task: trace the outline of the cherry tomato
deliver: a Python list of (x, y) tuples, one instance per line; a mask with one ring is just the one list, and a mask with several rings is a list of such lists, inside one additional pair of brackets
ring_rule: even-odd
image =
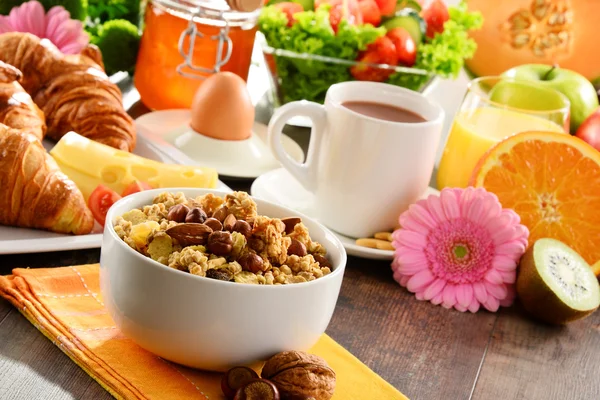
[(434, 0), (429, 7), (422, 12), (422, 16), (425, 21), (427, 25), (426, 36), (432, 38), (438, 33), (442, 33), (444, 29), (444, 23), (449, 19), (449, 15), (447, 7), (441, 0)]
[[(349, 0), (345, 3), (338, 0), (334, 0), (333, 2), (329, 2), (332, 4), (332, 8), (330, 10), (330, 23), (334, 32), (337, 33), (340, 22), (344, 19), (348, 22), (349, 25), (359, 25), (363, 23), (362, 16), (358, 4), (357, 0)], [(347, 8), (344, 8), (346, 4)]]
[(286, 15), (288, 22), (288, 26), (290, 27), (294, 25), (295, 21), (293, 17), (294, 14), (300, 12), (304, 11), (303, 7), (300, 4), (291, 2), (281, 2), (283, 3), (278, 3), (274, 5), (275, 8), (281, 11)]
[(415, 64), (417, 54), (415, 41), (407, 30), (399, 27), (400, 28), (395, 28), (389, 31), (386, 36), (391, 39), (395, 46), (398, 62), (400, 64), (410, 67)]
[(389, 15), (393, 13), (394, 13), (396, 7), (397, 1), (395, 0), (375, 0), (376, 3), (380, 10), (382, 15)]
[[(391, 39), (385, 36), (378, 38), (374, 43), (370, 44), (366, 51), (364, 53), (359, 55), (358, 61), (373, 64), (380, 64), (397, 65), (397, 58), (396, 49)], [(381, 82), (385, 81), (395, 71), (362, 65), (355, 65), (350, 68), (350, 71), (353, 77), (358, 80)]]
[(141, 191), (153, 189), (153, 187), (149, 184), (145, 182), (138, 181), (136, 180), (127, 186), (121, 195), (123, 197), (127, 196), (131, 194), (136, 193)]
[(103, 226), (104, 226), (107, 212), (110, 207), (117, 201), (122, 198), (118, 194), (109, 188), (101, 184), (91, 193), (91, 194), (88, 200), (88, 206), (90, 209), (95, 220)]
[(361, 0), (358, 4), (359, 9), (362, 16), (363, 22), (365, 24), (371, 24), (374, 26), (378, 26), (381, 21), (381, 12), (375, 0)]

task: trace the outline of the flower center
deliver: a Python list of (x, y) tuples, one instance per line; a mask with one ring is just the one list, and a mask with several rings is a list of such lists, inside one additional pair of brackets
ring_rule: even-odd
[(426, 253), (433, 274), (437, 277), (456, 284), (461, 283), (471, 283), (480, 281), (491, 267), (494, 254), (494, 246), (493, 241), (486, 228), (467, 220), (457, 219), (446, 221), (440, 224), (437, 229), (432, 231), (427, 238), (428, 242)]

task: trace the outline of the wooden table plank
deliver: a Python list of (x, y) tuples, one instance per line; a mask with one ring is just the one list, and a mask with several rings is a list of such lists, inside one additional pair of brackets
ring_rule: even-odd
[(555, 400), (600, 399), (600, 312), (596, 312), (588, 318), (563, 327), (550, 326), (533, 321), (526, 316), (519, 305), (503, 311), (499, 315), (473, 396), (474, 400), (500, 399)]
[(94, 393), (94, 399), (108, 399), (112, 397), (45, 337), (18, 312), (4, 300), (0, 298), (0, 310), (11, 310), (0, 323), (0, 374), (1, 378), (0, 393), (0, 399), (80, 399), (86, 393)]
[(331, 336), (381, 376), (412, 399), (466, 399), (471, 391), (497, 315), (485, 312), (475, 314), (450, 311), (426, 302), (418, 302), (413, 295), (393, 281), (389, 263), (350, 258), (337, 308), (327, 331)]

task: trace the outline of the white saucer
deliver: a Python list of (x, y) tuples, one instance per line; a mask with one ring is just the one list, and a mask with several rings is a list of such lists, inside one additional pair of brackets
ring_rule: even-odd
[[(189, 126), (190, 116), (190, 110), (165, 110), (148, 113), (136, 119), (136, 128), (165, 142), (182, 152), (199, 164), (216, 169), (220, 175), (238, 178), (255, 178), (262, 174), (280, 167), (279, 162), (275, 159), (266, 142), (267, 138), (267, 126), (258, 122), (254, 123), (252, 135), (249, 139), (240, 141), (230, 141), (214, 139), (194, 132)], [(301, 162), (304, 160), (304, 153), (298, 144), (290, 138), (284, 135), (282, 139), (282, 145), (294, 160)]]
[[(252, 196), (283, 205), (313, 218), (318, 219), (314, 199), (314, 195), (306, 190), (287, 170), (281, 168), (266, 173), (258, 177), (253, 183), (251, 187), (251, 192)], [(359, 257), (364, 258), (380, 260), (392, 260), (394, 255), (393, 251), (374, 249), (356, 245), (355, 239), (333, 232), (340, 240), (344, 246), (348, 254)], [(426, 197), (431, 194), (440, 193), (435, 189), (429, 187), (422, 197)]]

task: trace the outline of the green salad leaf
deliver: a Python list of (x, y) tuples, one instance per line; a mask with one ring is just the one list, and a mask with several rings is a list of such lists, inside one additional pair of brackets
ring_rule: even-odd
[[(260, 30), (265, 36), (268, 45), (276, 49), (288, 50), (300, 54), (304, 53), (348, 60), (355, 60), (360, 50), (366, 50), (367, 45), (386, 33), (384, 28), (376, 28), (370, 25), (357, 26), (351, 25), (344, 20), (340, 24), (336, 35), (332, 29), (329, 20), (329, 6), (323, 6), (315, 11), (305, 11), (293, 15), (297, 22), (291, 27), (287, 26), (287, 18), (284, 13), (272, 7), (265, 7), (260, 16), (258, 22)], [(302, 59), (275, 55), (274, 60), (284, 102), (305, 99), (323, 103), (326, 92), (331, 85), (340, 82), (352, 80), (349, 70), (348, 65), (327, 63), (319, 60)]]
[[(296, 53), (330, 57), (351, 61), (356, 60), (358, 54), (379, 37), (386, 34), (385, 28), (368, 25), (355, 26), (343, 21), (339, 25), (337, 34), (332, 30), (329, 20), (329, 6), (325, 5), (314, 11), (306, 11), (294, 14), (295, 23), (289, 28), (287, 17), (283, 12), (272, 6), (264, 7), (258, 21), (258, 26), (270, 47)], [(429, 75), (396, 72), (385, 82), (419, 91), (434, 75), (443, 78), (456, 78), (463, 66), (464, 60), (472, 57), (476, 49), (476, 44), (468, 35), (468, 31), (482, 26), (483, 18), (479, 12), (470, 12), (464, 0), (456, 6), (449, 8), (449, 20), (444, 24), (444, 32), (418, 45), (415, 68), (427, 71)], [(281, 99), (284, 103), (303, 99), (322, 103), (330, 85), (340, 82), (353, 80), (347, 64), (326, 62), (318, 60), (276, 54), (267, 56), (267, 60), (271, 57), (275, 66)]]

